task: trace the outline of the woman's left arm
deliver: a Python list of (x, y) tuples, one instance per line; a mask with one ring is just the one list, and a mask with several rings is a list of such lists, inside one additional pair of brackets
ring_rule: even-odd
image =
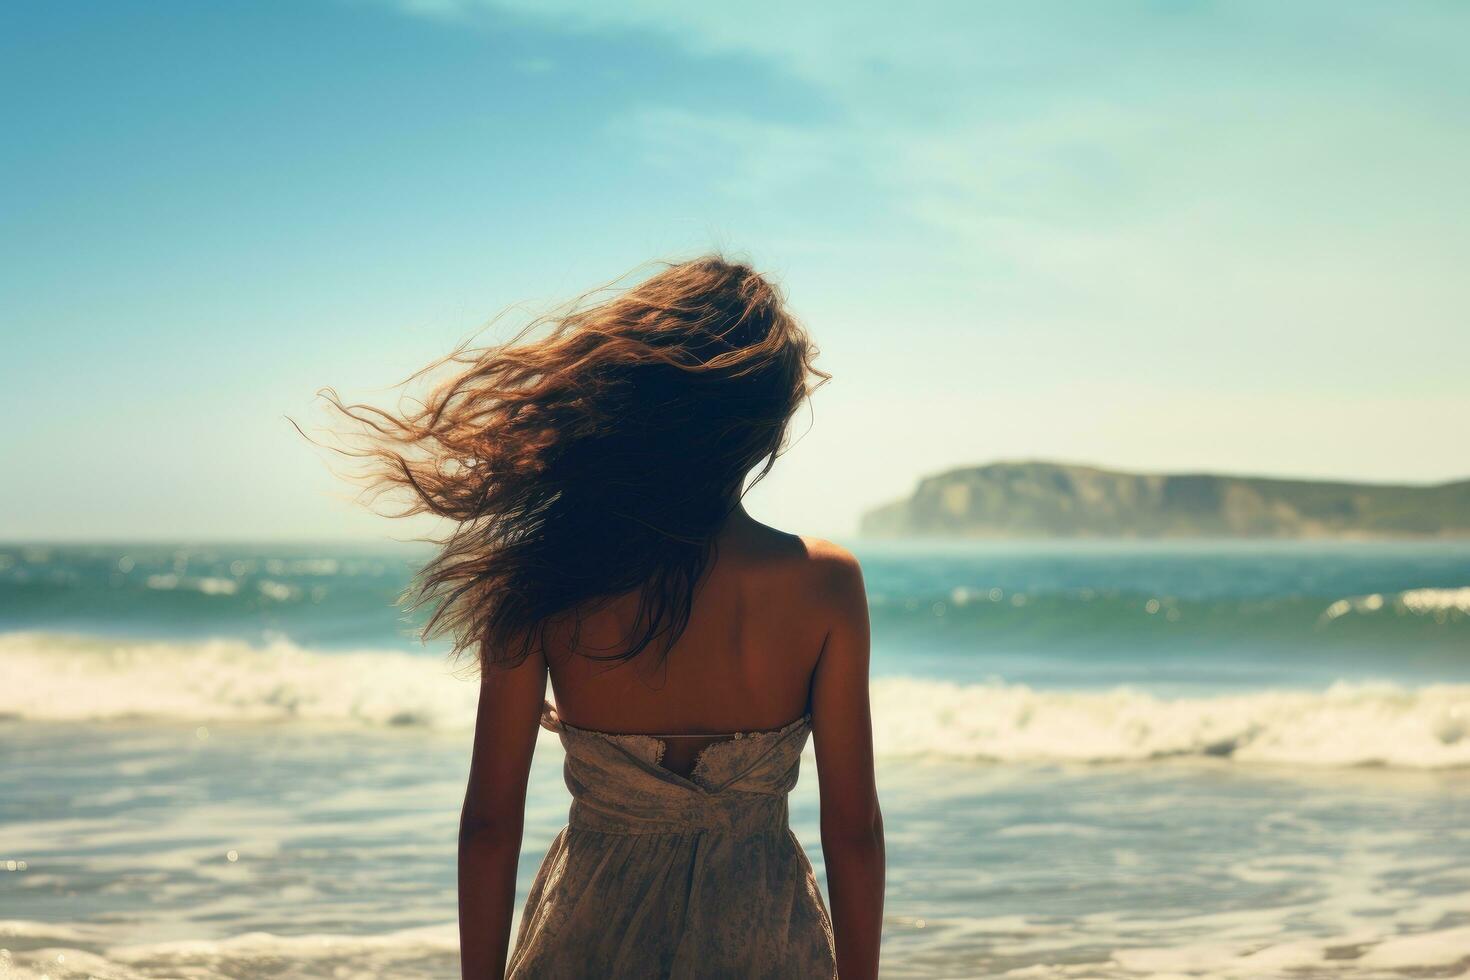
[(458, 870), (462, 977), (466, 980), (501, 980), (506, 967), (515, 899), (517, 864), (521, 846), (527, 785), (545, 691), (547, 672), (544, 656), (537, 652), (515, 667), (486, 667), (481, 682), (469, 779), (460, 822)]

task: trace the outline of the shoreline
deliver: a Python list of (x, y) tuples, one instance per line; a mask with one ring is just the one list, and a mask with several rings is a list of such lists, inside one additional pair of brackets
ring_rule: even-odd
[[(1156, 978), (1186, 974), (1257, 979), (1285, 963), (1346, 978), (1380, 976), (1389, 955), (1424, 975), (1444, 967), (1437, 955), (1470, 924), (1470, 881), (1462, 880), (1470, 772), (1348, 769), (1284, 771), (1211, 760), (1106, 765), (1017, 763), (974, 765), (941, 760), (883, 759), (877, 770), (890, 836), (884, 975), (897, 977)], [(25, 872), (0, 872), (0, 947), (12, 950), (10, 980), (101, 978), (329, 978), (339, 975), (454, 977), (454, 840), (469, 746), (452, 732), (426, 732), (405, 738), (380, 730), (324, 730), (308, 725), (225, 724), (200, 739), (190, 724), (133, 722), (6, 724), (0, 746), (0, 862), (25, 860)], [(568, 811), (555, 737), (533, 761), (517, 903)], [(808, 759), (791, 800), (791, 825), (823, 882), (815, 773)], [(1340, 956), (1348, 944), (1362, 966)]]

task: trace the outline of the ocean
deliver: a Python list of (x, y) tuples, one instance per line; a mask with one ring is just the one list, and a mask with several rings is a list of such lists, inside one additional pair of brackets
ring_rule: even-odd
[[(873, 622), (873, 706), (889, 864), (883, 975), (926, 978), (1445, 977), (1470, 975), (1470, 543), (1258, 542), (851, 544), (865, 565)], [(344, 978), (457, 976), (454, 847), (475, 699), (475, 682), (438, 647), (423, 647), (393, 601), (427, 553), (421, 545), (0, 545), (0, 978)], [(520, 896), (567, 813), (558, 743), (546, 733), (533, 763)], [(815, 772), (809, 756), (792, 803), (792, 824), (821, 875)]]

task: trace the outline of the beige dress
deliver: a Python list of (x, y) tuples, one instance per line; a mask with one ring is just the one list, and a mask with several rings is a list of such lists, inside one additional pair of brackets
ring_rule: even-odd
[(565, 750), (565, 781), (573, 797), (567, 827), (556, 837), (532, 885), (506, 976), (510, 978), (793, 978), (835, 978), (833, 928), (810, 864), (788, 824), (787, 795), (797, 782), (802, 749), (810, 732), (809, 715), (775, 731), (740, 735), (705, 747), (688, 779), (660, 766), (665, 743), (653, 736), (606, 734), (566, 725), (547, 703), (540, 724), (558, 733)]

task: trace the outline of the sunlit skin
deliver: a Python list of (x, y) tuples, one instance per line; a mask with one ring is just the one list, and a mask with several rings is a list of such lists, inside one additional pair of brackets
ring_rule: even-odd
[(627, 596), (584, 618), (575, 650), (568, 630), (551, 629), (545, 647), (515, 667), (491, 667), (482, 679), (471, 767), (461, 820), (459, 878), (462, 972), (467, 980), (502, 977), (508, 958), (527, 785), (548, 674), (560, 715), (570, 725), (607, 732), (669, 734), (662, 765), (687, 774), (702, 749), (728, 733), (777, 729), (810, 710), (820, 794), (820, 824), (839, 974), (845, 980), (877, 977), (885, 879), (884, 834), (875, 782), (868, 684), (869, 623), (861, 569), (853, 555), (831, 542), (789, 534), (761, 524), (737, 506), (717, 535), (717, 557), (698, 584), (688, 626), (661, 665), (652, 650), (613, 668), (579, 655), (617, 646), (636, 616), (637, 603)]

